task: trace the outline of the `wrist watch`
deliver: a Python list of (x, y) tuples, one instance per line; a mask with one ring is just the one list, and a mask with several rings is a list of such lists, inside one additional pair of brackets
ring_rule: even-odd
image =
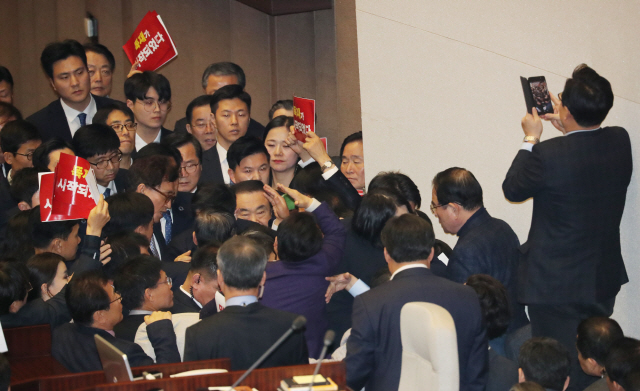
[(329, 160), (327, 161), (321, 165), (321, 168), (323, 173), (330, 169), (334, 166), (334, 164), (332, 160)]
[(525, 136), (523, 140), (525, 142), (532, 142), (534, 144), (538, 144), (540, 141), (540, 139), (534, 136)]

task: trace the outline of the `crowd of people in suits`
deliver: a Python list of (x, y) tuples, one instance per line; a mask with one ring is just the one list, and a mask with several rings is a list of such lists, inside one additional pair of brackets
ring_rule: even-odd
[[(618, 291), (628, 280), (621, 252), (619, 228), (633, 165), (628, 133), (620, 127), (600, 127), (614, 101), (610, 83), (586, 65), (578, 66), (559, 97), (552, 96), (555, 112), (540, 118), (535, 108), (522, 119), (525, 140), (503, 182), (503, 192), (509, 201), (535, 200), (529, 238), (523, 245), (507, 222), (491, 216), (484, 206), (482, 186), (469, 170), (452, 166), (433, 177), (430, 209), (445, 233), (458, 236), (454, 249), (435, 237), (431, 219), (421, 210), (422, 196), (413, 180), (400, 172), (381, 172), (365, 183), (362, 131), (346, 136), (337, 157), (330, 157), (317, 134), (307, 133), (304, 143), (294, 137), (291, 99), (274, 103), (266, 127), (251, 118), (251, 100), (242, 68), (229, 62), (211, 64), (202, 74), (203, 95), (191, 101), (172, 131), (163, 126), (172, 106), (170, 81), (160, 73), (132, 69), (124, 84), (125, 103), (110, 99), (115, 61), (107, 47), (68, 40), (47, 45), (41, 55), (42, 66), (59, 99), (26, 118), (13, 105), (13, 80), (8, 70), (0, 66), (0, 137), (2, 172), (0, 179), (0, 324), (5, 328), (48, 323), (52, 328), (52, 356), (73, 373), (102, 369), (93, 337), (99, 335), (127, 354), (131, 366), (230, 357), (232, 369), (246, 369), (302, 315), (307, 319), (306, 327), (290, 336), (261, 366), (298, 365), (320, 357), (325, 332), (331, 328), (339, 336), (331, 347), (332, 359), (346, 362), (347, 385), (355, 390), (397, 390), (403, 361), (399, 314), (405, 303), (419, 301), (434, 303), (450, 312), (456, 328), (460, 390), (640, 390), (640, 341), (625, 336), (617, 322), (610, 318)], [(89, 160), (101, 197), (86, 219), (43, 222), (39, 194), (39, 173), (54, 171), (62, 153)], [(565, 135), (540, 143), (544, 119)], [(0, 356), (0, 389), (8, 385), (6, 358)]]

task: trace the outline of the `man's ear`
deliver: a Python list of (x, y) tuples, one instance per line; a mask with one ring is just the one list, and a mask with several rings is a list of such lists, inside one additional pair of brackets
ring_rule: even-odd
[(62, 239), (58, 238), (54, 238), (50, 243), (48, 248), (51, 250), (54, 250), (51, 252), (56, 252), (58, 255), (61, 251), (62, 243)]
[(383, 250), (384, 253), (384, 257), (387, 264), (394, 261), (389, 254), (386, 248), (386, 246)]
[(195, 231), (192, 234), (192, 240), (195, 246), (198, 246), (198, 243)]
[(127, 107), (131, 109), (132, 111), (133, 109), (133, 108), (135, 104), (136, 103), (131, 100), (127, 99), (126, 103)]
[(24, 211), (32, 209), (30, 205), (26, 202), (25, 201), (21, 201), (18, 203), (18, 207), (20, 211)]
[(193, 132), (190, 124), (186, 124), (186, 129), (189, 134), (193, 134)]
[(103, 310), (97, 310), (99, 311), (95, 311), (92, 316), (93, 321), (92, 325), (97, 325), (102, 323), (103, 318), (105, 314), (105, 311)]
[(12, 165), (13, 161), (15, 157), (13, 153), (7, 152), (3, 152), (3, 156), (6, 163), (10, 165)]
[(145, 301), (152, 301), (152, 293), (151, 288), (146, 288), (144, 292), (144, 297)]
[(526, 379), (523, 371), (522, 368), (518, 368), (518, 373), (519, 381), (520, 383), (528, 381)]
[(48, 293), (48, 288), (46, 283), (43, 283), (40, 288), (41, 294), (41, 295), (46, 297)]
[(56, 87), (52, 78), (49, 78), (50, 85), (52, 86), (53, 90), (57, 92), (57, 91)]
[(233, 183), (237, 183), (235, 179), (234, 170), (233, 171), (230, 167), (228, 170), (228, 172), (230, 179)]
[(563, 390), (561, 391), (565, 391), (567, 389), (570, 382), (570, 378), (568, 375), (564, 384)]
[(146, 189), (146, 187), (144, 183), (141, 183), (137, 186), (136, 191), (137, 192), (143, 194)]
[(196, 286), (201, 279), (201, 275), (198, 273), (194, 273), (192, 276), (191, 284), (192, 286)]

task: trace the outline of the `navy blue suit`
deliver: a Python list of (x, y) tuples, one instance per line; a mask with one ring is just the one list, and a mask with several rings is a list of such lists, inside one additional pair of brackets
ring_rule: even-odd
[(488, 347), (485, 327), (479, 302), (476, 294), (472, 288), (436, 276), (427, 268), (411, 268), (400, 272), (391, 280), (355, 298), (352, 319), (352, 331), (347, 343), (346, 369), (347, 385), (356, 391), (365, 386), (367, 391), (389, 391), (398, 389), (402, 362), (402, 346), (400, 330), (400, 313), (404, 304), (411, 302), (429, 302), (445, 308), (451, 315), (455, 324), (458, 348), (461, 391), (484, 391), (487, 379), (488, 357)]

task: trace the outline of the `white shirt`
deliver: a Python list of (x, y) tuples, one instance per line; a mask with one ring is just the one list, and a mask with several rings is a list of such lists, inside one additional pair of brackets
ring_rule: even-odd
[(401, 267), (397, 270), (391, 275), (390, 280), (394, 280), (392, 279), (400, 272), (408, 269), (417, 268), (423, 268), (428, 269), (428, 268), (425, 264), (419, 263), (415, 263), (417, 264), (412, 264), (403, 266)]
[(222, 171), (224, 182), (226, 184), (230, 184), (231, 180), (228, 172), (229, 168), (227, 157), (227, 150), (224, 149), (219, 142), (217, 142), (215, 147), (216, 147), (219, 157), (220, 162), (220, 166)]
[(100, 193), (100, 194), (104, 194), (105, 191), (108, 187), (111, 191), (110, 192), (110, 196), (116, 194), (117, 194), (117, 190), (115, 184), (114, 180), (110, 181), (107, 187), (104, 187), (99, 184), (97, 184), (98, 189)]
[[(138, 133), (136, 133), (135, 140), (135, 145), (136, 151), (140, 151), (142, 148), (148, 144), (140, 137)], [(153, 143), (160, 143), (161, 134), (161, 130), (159, 130), (157, 135), (156, 137), (153, 141)]]
[(86, 113), (86, 124), (92, 124), (92, 120), (95, 115), (97, 111), (97, 107), (94, 99), (92, 95), (90, 95), (90, 102), (83, 112), (77, 110), (70, 107), (61, 99), (60, 100), (66, 118), (71, 132), (72, 138), (75, 133), (81, 126), (80, 120), (77, 116), (81, 113)]

